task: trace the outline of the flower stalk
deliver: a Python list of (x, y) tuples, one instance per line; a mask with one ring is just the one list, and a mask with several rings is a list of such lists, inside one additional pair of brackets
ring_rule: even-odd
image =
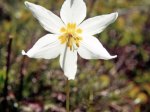
[[(70, 110), (69, 106), (70, 104), (70, 81), (67, 77), (66, 84), (66, 112), (69, 112)], [(65, 64), (67, 52), (67, 45), (69, 41), (70, 38), (68, 38), (65, 49), (64, 54), (63, 63), (62, 68), (65, 69)]]
[(66, 111), (69, 112), (70, 110), (69, 106), (70, 104), (70, 100), (69, 102), (70, 96), (70, 81), (67, 77), (66, 84)]

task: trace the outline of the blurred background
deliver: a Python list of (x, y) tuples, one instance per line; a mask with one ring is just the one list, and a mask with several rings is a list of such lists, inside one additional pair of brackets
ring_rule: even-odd
[[(117, 53), (118, 57), (115, 59), (106, 61), (102, 60), (84, 60), (79, 57), (78, 62), (78, 70), (75, 81), (71, 81), (70, 106), (72, 112), (150, 112), (150, 0), (86, 0), (87, 8), (87, 18), (103, 14), (106, 14), (118, 11), (119, 15), (118, 19), (101, 33), (96, 36), (112, 55)], [(44, 60), (30, 59), (21, 55), (21, 50), (23, 49), (27, 51), (39, 38), (47, 33), (40, 25), (36, 19), (32, 15), (30, 11), (24, 6), (24, 0), (0, 0), (0, 112), (65, 112), (65, 103), (66, 99), (65, 92), (65, 77), (59, 65), (59, 58), (51, 60)], [(31, 0), (29, 1), (43, 6), (52, 11), (58, 15), (62, 4), (65, 0)]]

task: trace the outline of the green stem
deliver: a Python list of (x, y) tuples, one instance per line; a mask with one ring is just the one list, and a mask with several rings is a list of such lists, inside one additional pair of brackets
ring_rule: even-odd
[(67, 78), (66, 85), (66, 108), (67, 112), (69, 112), (69, 108), (70, 102), (69, 103), (70, 95), (69, 97), (70, 91), (70, 82)]

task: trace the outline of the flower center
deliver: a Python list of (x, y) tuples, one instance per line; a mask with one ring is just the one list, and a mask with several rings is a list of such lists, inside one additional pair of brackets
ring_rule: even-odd
[(68, 48), (69, 46), (70, 50), (75, 50), (79, 47), (80, 43), (80, 41), (82, 40), (82, 36), (81, 38), (80, 36), (82, 32), (82, 29), (78, 28), (77, 27), (75, 23), (68, 23), (66, 27), (62, 27), (60, 30), (61, 34), (62, 34), (59, 38), (61, 42), (61, 44), (66, 44)]

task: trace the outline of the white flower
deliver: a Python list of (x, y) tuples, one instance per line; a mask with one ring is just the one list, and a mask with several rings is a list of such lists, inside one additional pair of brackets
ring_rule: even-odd
[(77, 71), (77, 52), (82, 58), (87, 59), (106, 59), (104, 60), (111, 59), (117, 57), (115, 54), (115, 56), (111, 56), (99, 41), (98, 39), (93, 36), (94, 35), (103, 31), (107, 26), (115, 21), (118, 16), (117, 12), (105, 15), (98, 16), (82, 21), (85, 19), (86, 15), (86, 6), (83, 0), (75, 0), (72, 4), (72, 0), (66, 0), (63, 4), (61, 9), (60, 14), (61, 19), (50, 11), (40, 6), (26, 1), (25, 4), (28, 9), (33, 13), (34, 17), (38, 20), (45, 30), (52, 33), (46, 35), (39, 39), (31, 49), (26, 53), (23, 50), (21, 54), (26, 55), (31, 58), (37, 58), (52, 59), (58, 57), (60, 54), (60, 64), (62, 69), (63, 69), (65, 76), (67, 76), (69, 80), (70, 79), (74, 79)]

